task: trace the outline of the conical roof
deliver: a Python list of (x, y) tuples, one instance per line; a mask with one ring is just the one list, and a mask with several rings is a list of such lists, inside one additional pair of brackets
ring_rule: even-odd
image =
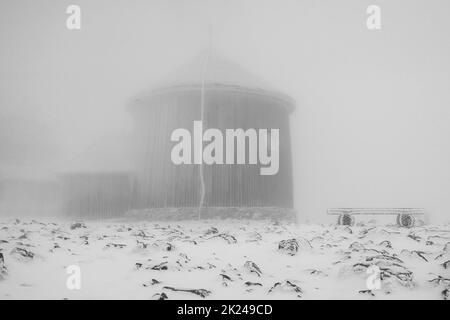
[(163, 79), (156, 87), (161, 87), (192, 85), (200, 84), (204, 81), (207, 84), (217, 84), (237, 86), (272, 91), (277, 91), (275, 87), (260, 78), (236, 63), (222, 56), (214, 51), (210, 52), (204, 51), (183, 65)]

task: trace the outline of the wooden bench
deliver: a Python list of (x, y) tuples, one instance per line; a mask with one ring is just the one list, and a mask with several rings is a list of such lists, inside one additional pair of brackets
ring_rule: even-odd
[(354, 225), (355, 221), (355, 215), (397, 215), (397, 223), (399, 226), (409, 228), (414, 227), (415, 223), (415, 216), (420, 215), (424, 215), (426, 211), (422, 208), (331, 208), (326, 211), (330, 215), (338, 215), (338, 225)]

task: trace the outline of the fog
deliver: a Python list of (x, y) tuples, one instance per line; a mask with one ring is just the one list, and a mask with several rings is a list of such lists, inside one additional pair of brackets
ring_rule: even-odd
[[(137, 93), (150, 88), (162, 78), (209, 46), (211, 36), (214, 49), (266, 80), (296, 100), (297, 108), (291, 116), (295, 207), (302, 219), (325, 221), (327, 207), (424, 207), (434, 222), (448, 221), (450, 214), (450, 58), (448, 1), (370, 0), (315, 1), (311, 0), (195, 1), (97, 1), (0, 0), (0, 178), (13, 177), (54, 179), (62, 172), (80, 164), (79, 157), (102, 141), (127, 140), (133, 129), (133, 122), (126, 108), (127, 102)], [(66, 8), (73, 3), (81, 7), (81, 30), (66, 29)], [(371, 3), (381, 7), (381, 30), (368, 30), (366, 9)], [(115, 152), (107, 166), (126, 166), (126, 153)]]

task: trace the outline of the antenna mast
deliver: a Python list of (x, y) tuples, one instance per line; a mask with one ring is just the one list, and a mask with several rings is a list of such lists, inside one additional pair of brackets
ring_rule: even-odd
[[(201, 87), (201, 120), (204, 129), (205, 127), (205, 114), (206, 110), (205, 101), (205, 92), (206, 76), (209, 62), (212, 50), (212, 26), (210, 23), (209, 28), (209, 45), (206, 54), (203, 66), (202, 78)], [(199, 206), (198, 211), (198, 219), (201, 220), (201, 214), (204, 204), (205, 195), (206, 191), (205, 188), (204, 173), (203, 160), (200, 166), (200, 174), (201, 190), (201, 194)], [(203, 153), (200, 158), (203, 159)], [(203, 148), (200, 149), (203, 150)]]

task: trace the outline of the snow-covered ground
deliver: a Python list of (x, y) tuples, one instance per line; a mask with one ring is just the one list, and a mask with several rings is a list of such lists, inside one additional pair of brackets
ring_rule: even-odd
[[(80, 223), (37, 221), (30, 219), (0, 222), (0, 252), (3, 256), (3, 263), (0, 254), (0, 299), (204, 299), (442, 299), (450, 293), (450, 225), (430, 225), (408, 229), (371, 223), (352, 227), (308, 224), (299, 225), (270, 221), (213, 220), (208, 221), (152, 222), (109, 221)], [(80, 266), (80, 290), (69, 288), (75, 274), (67, 274), (67, 268), (72, 265)], [(377, 270), (370, 265), (378, 265), (382, 279), (380, 288), (376, 289)]]

